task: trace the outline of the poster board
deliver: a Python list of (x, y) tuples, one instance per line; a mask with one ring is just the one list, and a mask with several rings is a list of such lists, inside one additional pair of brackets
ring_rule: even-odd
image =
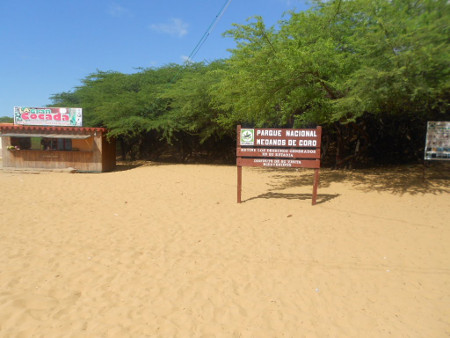
[(43, 108), (35, 107), (22, 107), (16, 106), (14, 109), (14, 124), (19, 125), (58, 126), (71, 126), (82, 127), (82, 108), (45, 107)]
[(425, 146), (424, 153), (424, 160), (429, 161), (441, 160), (445, 160), (450, 161), (450, 121), (429, 121), (427, 124), (427, 130)]
[(312, 204), (316, 205), (317, 191), (319, 180), (320, 157), (321, 137), (322, 129), (320, 126), (314, 129), (296, 129), (274, 128), (241, 128), (241, 126), (237, 126), (237, 148), (236, 152), (237, 160), (238, 179), (237, 188), (237, 202), (241, 204), (242, 178), (242, 166), (257, 167), (296, 168), (309, 168), (314, 169), (314, 176), (312, 200)]

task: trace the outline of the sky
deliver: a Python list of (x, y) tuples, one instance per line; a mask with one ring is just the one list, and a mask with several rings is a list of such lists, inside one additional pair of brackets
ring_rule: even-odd
[(140, 68), (157, 68), (172, 63), (183, 64), (221, 11), (225, 10), (201, 47), (191, 61), (198, 62), (209, 62), (230, 56), (229, 50), (235, 46), (232, 38), (223, 36), (224, 32), (232, 28), (232, 24), (246, 24), (248, 19), (254, 16), (261, 16), (268, 27), (273, 26), (283, 19), (286, 12), (306, 10), (311, 5), (305, 0), (212, 0), (0, 0), (0, 116), (13, 116), (13, 106), (45, 107), (50, 104), (52, 94), (70, 91), (81, 84), (82, 79), (97, 71), (116, 71), (128, 74), (138, 72)]

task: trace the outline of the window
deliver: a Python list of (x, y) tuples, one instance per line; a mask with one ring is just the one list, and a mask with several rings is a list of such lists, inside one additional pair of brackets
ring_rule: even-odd
[(31, 149), (31, 138), (29, 137), (11, 137), (11, 145), (19, 148), (20, 150), (24, 150)]
[(49, 150), (68, 151), (72, 151), (72, 139), (62, 138), (56, 138), (34, 137), (11, 137), (11, 145), (19, 147), (22, 150)]
[(67, 151), (71, 151), (72, 149), (72, 139), (58, 138), (42, 138), (41, 141), (42, 150), (52, 150)]

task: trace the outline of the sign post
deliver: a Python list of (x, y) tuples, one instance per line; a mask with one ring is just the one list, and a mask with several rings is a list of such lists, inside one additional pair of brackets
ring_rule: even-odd
[(241, 203), (241, 199), (242, 183), (242, 166), (237, 166), (237, 202), (240, 203)]
[(242, 178), (242, 166), (259, 167), (274, 167), (307, 168), (315, 169), (314, 176), (312, 204), (316, 205), (317, 193), (319, 182), (320, 155), (321, 137), (322, 129), (320, 126), (314, 129), (289, 129), (267, 128), (242, 128), (239, 124), (237, 127), (237, 149), (236, 153), (237, 157), (237, 202), (241, 204)]
[(317, 168), (315, 169), (314, 170), (314, 177), (313, 188), (312, 201), (312, 205), (315, 205), (316, 203), (317, 197), (317, 193), (319, 181), (319, 169)]

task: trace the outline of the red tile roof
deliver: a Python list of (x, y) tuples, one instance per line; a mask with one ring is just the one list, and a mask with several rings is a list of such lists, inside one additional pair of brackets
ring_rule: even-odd
[(38, 132), (51, 133), (60, 132), (61, 134), (65, 134), (69, 133), (74, 134), (90, 134), (95, 132), (99, 132), (106, 133), (108, 129), (104, 128), (82, 127), (76, 127), (54, 126), (36, 126), (20, 125), (16, 125), (8, 123), (0, 123), (0, 132), (4, 133), (7, 132)]

